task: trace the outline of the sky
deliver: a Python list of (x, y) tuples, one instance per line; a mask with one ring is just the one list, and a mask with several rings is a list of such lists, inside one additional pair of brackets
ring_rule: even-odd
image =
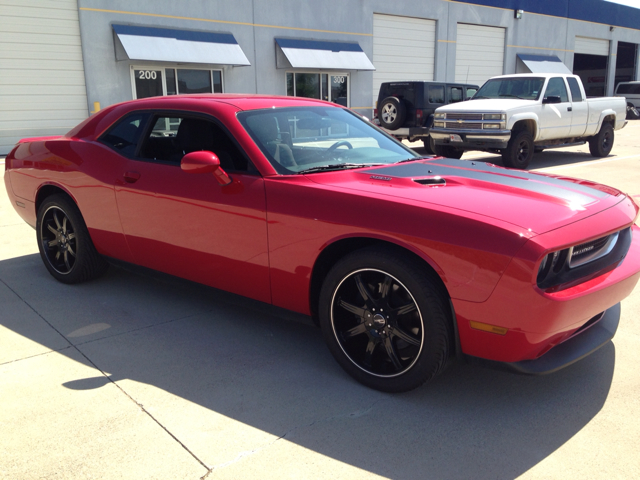
[(640, 8), (640, 0), (604, 0), (609, 2), (616, 3), (626, 5), (631, 7)]

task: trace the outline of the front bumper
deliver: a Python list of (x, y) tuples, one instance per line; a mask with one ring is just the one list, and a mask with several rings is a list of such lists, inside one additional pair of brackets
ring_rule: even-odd
[(556, 346), (537, 359), (514, 362), (500, 362), (469, 356), (465, 357), (469, 362), (496, 369), (530, 375), (542, 375), (552, 373), (574, 363), (591, 354), (603, 346), (613, 338), (618, 328), (621, 310), (620, 302), (605, 311), (599, 320), (562, 343)]
[(485, 130), (455, 130), (432, 127), (429, 132), (436, 145), (447, 145), (469, 149), (499, 149), (506, 148), (511, 137), (511, 131), (507, 130), (493, 130), (489, 131)]
[(426, 127), (416, 127), (400, 128), (395, 130), (391, 130), (380, 127), (389, 134), (393, 136), (403, 138), (427, 138), (430, 134), (430, 128)]

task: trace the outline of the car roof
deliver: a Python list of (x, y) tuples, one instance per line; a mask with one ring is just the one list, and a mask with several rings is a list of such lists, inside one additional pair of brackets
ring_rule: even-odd
[(329, 106), (341, 108), (340, 105), (316, 99), (300, 97), (270, 95), (248, 94), (185, 94), (181, 95), (175, 95), (152, 97), (129, 101), (128, 104), (144, 103), (144, 108), (179, 108), (179, 106), (186, 103), (201, 102), (225, 104), (232, 105), (241, 110), (249, 110), (278, 107), (278, 108), (289, 107), (312, 106)]

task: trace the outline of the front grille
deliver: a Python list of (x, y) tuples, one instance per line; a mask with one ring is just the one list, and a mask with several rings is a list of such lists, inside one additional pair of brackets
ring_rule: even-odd
[(468, 129), (479, 130), (483, 127), (482, 123), (462, 122), (451, 122), (447, 121), (445, 124), (445, 128), (462, 129)]
[(588, 242), (575, 246), (571, 250), (569, 257), (569, 267), (572, 268), (591, 262), (606, 255), (614, 248), (618, 238), (619, 233), (617, 231), (616, 233)]
[(482, 120), (483, 118), (483, 114), (481, 113), (447, 113), (446, 115), (446, 119), (449, 120)]

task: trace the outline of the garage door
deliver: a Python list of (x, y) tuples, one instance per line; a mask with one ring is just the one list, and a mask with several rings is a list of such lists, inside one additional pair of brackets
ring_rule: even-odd
[(377, 100), (380, 84), (389, 81), (421, 80), (432, 81), (434, 74), (435, 44), (435, 35), (436, 21), (409, 17), (374, 14), (373, 33), (373, 63), (376, 69), (373, 73), (373, 106)]
[(42, 1), (38, 0), (0, 0), (0, 63), (2, 67), (0, 78), (0, 154), (6, 154), (21, 137), (64, 134), (88, 115), (87, 101), (80, 38), (77, 0)]
[(481, 85), (490, 77), (503, 74), (504, 49), (505, 41), (505, 28), (465, 24), (459, 23), (457, 27), (456, 50), (455, 82), (468, 83)]
[(576, 36), (575, 40), (574, 53), (607, 56), (609, 55), (609, 40), (597, 39), (593, 38)]

